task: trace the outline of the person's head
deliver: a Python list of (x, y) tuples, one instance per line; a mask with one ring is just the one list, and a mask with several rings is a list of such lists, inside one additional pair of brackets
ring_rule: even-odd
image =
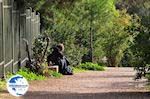
[(59, 50), (57, 46), (53, 46), (52, 48), (53, 52), (59, 52)]
[(60, 52), (64, 52), (64, 45), (63, 44), (59, 44), (56, 46)]
[(61, 54), (64, 50), (64, 45), (63, 44), (60, 44), (56, 45), (52, 47), (54, 53), (55, 52), (61, 52)]

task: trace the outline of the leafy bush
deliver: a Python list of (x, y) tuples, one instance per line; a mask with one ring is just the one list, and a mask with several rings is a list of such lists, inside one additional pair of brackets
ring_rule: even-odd
[(4, 90), (6, 86), (6, 82), (1, 80), (0, 78), (0, 91)]
[(62, 74), (55, 72), (53, 72), (52, 75), (53, 77), (58, 78), (62, 77)]
[[(45, 76), (34, 73), (25, 68), (21, 69), (15, 74), (23, 75), (21, 76), (25, 77), (28, 81), (35, 80), (45, 80), (47, 78)], [(7, 78), (11, 78), (9, 77), (13, 76), (13, 74), (9, 74), (8, 73)]]
[(146, 64), (146, 66), (140, 66), (142, 67), (136, 66), (134, 69), (138, 72), (136, 74), (136, 78), (134, 79), (141, 79), (143, 77), (147, 78), (150, 82), (150, 64)]
[(47, 52), (49, 48), (49, 46), (50, 40), (48, 36), (44, 34), (41, 35), (39, 35), (38, 38), (35, 39), (34, 42), (32, 50), (33, 50), (33, 56), (36, 60), (37, 61), (41, 63), (41, 64), (46, 61), (44, 60), (45, 58), (46, 55), (47, 57)]
[(62, 74), (51, 70), (48, 71), (48, 72), (50, 76), (55, 78), (59, 78), (63, 76)]
[(99, 71), (104, 71), (105, 70), (104, 67), (105, 66), (103, 66), (89, 62), (85, 62), (87, 63), (83, 63), (76, 67), (79, 68), (86, 70), (90, 70)]
[(79, 73), (87, 71), (85, 69), (73, 67), (73, 72), (75, 73)]
[(150, 72), (148, 72), (147, 74), (146, 72), (145, 78), (147, 78), (149, 82), (150, 80)]
[[(22, 75), (24, 77), (29, 81), (36, 80), (44, 80), (48, 77), (51, 77), (58, 78), (62, 77), (62, 74), (56, 72), (51, 70), (45, 69), (44, 69), (42, 74), (39, 74), (29, 71), (29, 69), (25, 68), (23, 68), (19, 70), (16, 74)], [(11, 78), (9, 77), (13, 76), (13, 74), (9, 74), (8, 73), (7, 78)]]
[(42, 68), (41, 68), (39, 73), (42, 75), (46, 76), (47, 77), (51, 77), (58, 78), (62, 77), (62, 74), (55, 71), (49, 69), (47, 63), (42, 63), (42, 67), (41, 65)]

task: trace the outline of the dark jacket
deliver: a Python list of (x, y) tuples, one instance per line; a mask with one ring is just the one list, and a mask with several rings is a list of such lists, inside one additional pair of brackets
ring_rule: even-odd
[(58, 65), (59, 67), (59, 72), (61, 73), (65, 72), (64, 71), (68, 66), (69, 64), (70, 66), (69, 62), (65, 56), (63, 56), (63, 54), (59, 52), (55, 51), (54, 51), (47, 57), (47, 61), (49, 65), (51, 61), (52, 65)]

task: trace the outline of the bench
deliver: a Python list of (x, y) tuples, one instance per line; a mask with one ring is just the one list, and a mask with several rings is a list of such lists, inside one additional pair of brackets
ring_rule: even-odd
[(53, 65), (55, 66), (50, 66), (47, 68), (56, 72), (60, 71), (59, 70), (58, 65)]

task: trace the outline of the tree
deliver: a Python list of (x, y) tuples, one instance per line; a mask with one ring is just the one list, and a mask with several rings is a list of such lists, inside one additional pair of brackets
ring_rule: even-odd
[(150, 15), (149, 17), (150, 12), (150, 8), (149, 4), (150, 6), (150, 1), (148, 0), (120, 0), (116, 5), (116, 6), (118, 9), (122, 9), (126, 8), (128, 13), (131, 14), (137, 14), (141, 19), (142, 26), (143, 25), (147, 27), (150, 28), (150, 22), (149, 24)]
[(135, 38), (134, 43), (126, 52), (127, 57), (125, 57), (131, 61), (126, 62), (128, 63), (126, 64), (130, 64), (129, 65), (138, 67), (143, 66), (141, 67), (147, 66), (145, 65), (150, 63), (150, 61), (146, 59), (150, 58), (149, 57), (149, 37), (150, 29), (149, 25), (150, 27), (149, 21), (150, 17), (149, 14), (150, 12), (149, 7), (150, 9), (149, 2), (150, 4), (149, 0), (125, 0), (127, 1), (120, 0), (122, 1), (118, 3), (117, 6), (119, 9), (126, 8), (127, 8), (127, 12), (130, 14), (135, 14), (139, 16), (139, 25), (133, 25), (130, 29), (129, 28), (130, 32), (134, 33), (138, 33), (137, 37)]
[(133, 35), (131, 35), (125, 30), (129, 25), (130, 27), (131, 22), (130, 19), (131, 21), (131, 16), (127, 14), (125, 10), (119, 12), (119, 16), (118, 16), (112, 21), (112, 25), (108, 26), (107, 30), (104, 33), (105, 36), (104, 41), (104, 49), (103, 49), (105, 52), (107, 59), (108, 66), (118, 66), (124, 54), (124, 51), (128, 48), (130, 44), (130, 40), (133, 39)]
[[(101, 35), (102, 30), (100, 29), (109, 24), (112, 18), (116, 14), (113, 0), (104, 1), (102, 0), (92, 0), (86, 1), (88, 0), (83, 0), (81, 1), (76, 2), (71, 6), (67, 7), (59, 8), (55, 4), (52, 8), (51, 6), (51, 11), (53, 11), (53, 18), (54, 16), (52, 28), (50, 30), (50, 34), (54, 41), (59, 42), (65, 43), (66, 47), (66, 54), (70, 57), (74, 57), (74, 59), (72, 58), (71, 60), (77, 59), (80, 60), (83, 55), (84, 54), (90, 52), (90, 56), (94, 58), (95, 61), (98, 58), (96, 57), (100, 57), (104, 56), (101, 54), (103, 53), (102, 49), (100, 49), (101, 40), (99, 40), (99, 38)], [(80, 55), (80, 59), (73, 51), (70, 54), (71, 50), (75, 50), (76, 54), (78, 52), (76, 51), (81, 51), (79, 57)], [(85, 49), (83, 52), (80, 48)], [(89, 51), (84, 51), (87, 50)], [(103, 23), (103, 27), (102, 25)]]
[(50, 0), (44, 1), (46, 0), (40, 0), (36, 3), (35, 0), (31, 0), (29, 4), (27, 5), (33, 5), (36, 10), (40, 11), (42, 19), (42, 22), (43, 30), (47, 30), (46, 31), (51, 38), (53, 42), (53, 44), (58, 43), (64, 43), (66, 50), (65, 52), (67, 56), (74, 65), (79, 64), (81, 61), (82, 56), (85, 54), (91, 57), (92, 62), (101, 62), (101, 59), (105, 56), (107, 57), (109, 66), (119, 66), (120, 62), (122, 59), (126, 50), (131, 46), (134, 39), (137, 36), (136, 33), (131, 32), (129, 28), (131, 25), (134, 18), (135, 17), (130, 15), (125, 11), (117, 11), (115, 7), (115, 0)]

